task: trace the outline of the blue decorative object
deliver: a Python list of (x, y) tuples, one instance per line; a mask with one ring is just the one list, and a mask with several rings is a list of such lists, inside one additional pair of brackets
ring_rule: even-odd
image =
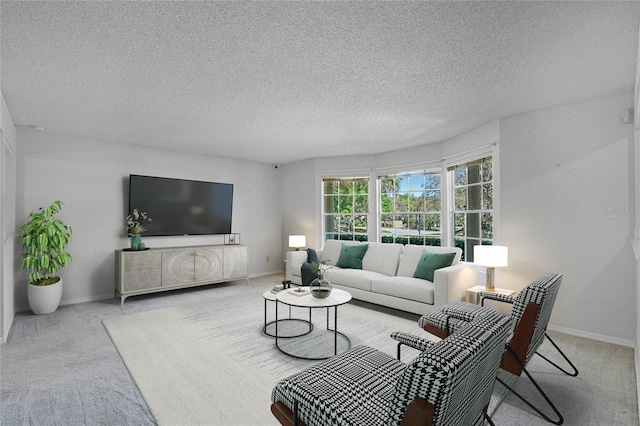
[(142, 239), (141, 235), (132, 235), (130, 239), (130, 245), (132, 250), (141, 250), (145, 248), (144, 244), (142, 243)]

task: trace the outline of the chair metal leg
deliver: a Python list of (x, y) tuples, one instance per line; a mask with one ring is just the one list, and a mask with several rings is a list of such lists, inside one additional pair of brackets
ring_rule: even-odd
[(556, 364), (538, 352), (536, 352), (539, 356), (552, 365), (567, 375), (574, 377), (578, 375), (578, 371), (574, 364), (570, 361), (566, 355), (550, 337), (545, 331), (545, 336), (573, 369), (573, 372), (569, 372)]
[(483, 413), (484, 419), (488, 422), (490, 426), (495, 426), (495, 424), (485, 410)]
[(402, 343), (400, 342), (398, 342), (397, 347), (397, 360), (401, 361), (401, 349)]
[(553, 424), (558, 425), (563, 424), (564, 420), (561, 414), (546, 394), (530, 374), (525, 367), (521, 360), (520, 361), (508, 346), (507, 350), (512, 356), (521, 366), (522, 370), (526, 375), (538, 391), (558, 417), (558, 419), (554, 420), (549, 417), (504, 382), (499, 378), (495, 379), (542, 417), (547, 421)]

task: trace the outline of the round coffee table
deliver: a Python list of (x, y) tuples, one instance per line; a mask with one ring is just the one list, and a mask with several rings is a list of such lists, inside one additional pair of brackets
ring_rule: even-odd
[(274, 293), (270, 290), (268, 290), (263, 293), (264, 303), (264, 320), (263, 333), (271, 337), (276, 337), (275, 335), (267, 331), (268, 326), (276, 323), (276, 321), (280, 322), (291, 321), (296, 322), (300, 322), (304, 323), (308, 325), (308, 330), (302, 333), (278, 336), (281, 338), (287, 338), (300, 337), (310, 333), (313, 329), (313, 325), (311, 322), (311, 309), (309, 309), (309, 320), (294, 318), (291, 317), (291, 305), (289, 308), (289, 313), (288, 318), (278, 319), (273, 321), (267, 322), (267, 301), (276, 303), (276, 293)]
[[(337, 321), (338, 317), (338, 306), (348, 303), (352, 298), (351, 294), (345, 291), (338, 289), (333, 289), (330, 295), (325, 298), (317, 298), (309, 294), (302, 296), (291, 294), (287, 289), (276, 294), (276, 304), (275, 339), (276, 347), (282, 352), (290, 356), (297, 358), (311, 360), (319, 360), (326, 359), (338, 354), (338, 334), (347, 341), (347, 351), (351, 346), (351, 341), (346, 335), (338, 331)], [(318, 308), (326, 308), (327, 316), (327, 331), (333, 332), (334, 348), (333, 355), (313, 357), (297, 355), (280, 347), (278, 340), (283, 337), (278, 335), (278, 307), (280, 303), (290, 306), (310, 308), (310, 322), (311, 320), (311, 309)], [(334, 308), (334, 329), (330, 328), (329, 320), (330, 316), (330, 308)]]

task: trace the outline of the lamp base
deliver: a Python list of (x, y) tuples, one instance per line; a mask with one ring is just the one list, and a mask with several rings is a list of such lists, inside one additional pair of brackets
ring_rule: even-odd
[(491, 267), (486, 267), (486, 276), (485, 287), (485, 291), (495, 291), (495, 284), (494, 286), (495, 278), (495, 268)]

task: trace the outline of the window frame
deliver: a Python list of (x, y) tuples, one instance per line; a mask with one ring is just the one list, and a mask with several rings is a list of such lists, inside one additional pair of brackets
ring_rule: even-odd
[(381, 226), (380, 189), (379, 175), (400, 174), (408, 170), (441, 168), (441, 247), (454, 247), (455, 239), (452, 226), (453, 222), (453, 192), (450, 188), (450, 178), (447, 168), (476, 160), (489, 156), (492, 158), (493, 190), (493, 243), (498, 245), (501, 237), (500, 221), (500, 152), (498, 143), (494, 142), (473, 148), (461, 153), (442, 157), (441, 159), (411, 164), (394, 166), (362, 169), (332, 170), (320, 171), (316, 173), (317, 184), (316, 188), (320, 188), (319, 197), (320, 206), (315, 211), (318, 225), (316, 229), (318, 240), (324, 242), (326, 233), (324, 218), (324, 188), (323, 181), (327, 178), (368, 178), (368, 202), (367, 229), (368, 241), (377, 242), (382, 242)]
[[(446, 241), (447, 247), (455, 247), (454, 215), (455, 213), (455, 189), (454, 172), (448, 170), (457, 166), (480, 160), (487, 157), (491, 157), (492, 167), (492, 201), (493, 229), (492, 243), (496, 244), (500, 239), (500, 156), (498, 144), (491, 144), (490, 146), (476, 152), (457, 155), (447, 158), (442, 162), (443, 178), (443, 188), (446, 184), (447, 189), (446, 202), (446, 213), (443, 218), (443, 232), (443, 241)], [(488, 239), (480, 236), (479, 241)]]
[[(442, 172), (440, 166), (433, 163), (427, 166), (414, 167), (410, 170), (404, 171), (394, 171), (380, 172), (376, 173), (376, 181), (377, 185), (376, 194), (378, 201), (378, 208), (376, 212), (378, 241), (383, 242), (384, 237), (391, 237), (391, 242), (398, 242), (403, 244), (416, 245), (432, 245), (429, 240), (437, 239), (442, 245), (442, 209), (443, 201)], [(420, 229), (413, 229), (413, 231), (418, 231), (418, 235), (412, 238), (411, 227), (407, 225), (407, 233), (395, 233), (396, 227), (392, 225), (392, 234), (383, 234), (384, 216), (392, 215), (395, 223), (395, 216), (406, 216), (409, 223), (412, 216), (425, 216), (437, 214), (439, 217), (439, 224), (440, 232), (436, 235), (420, 234)], [(409, 201), (412, 195), (422, 192), (424, 202), (427, 203), (426, 193), (436, 191), (439, 193), (439, 210), (426, 210), (426, 203), (422, 211), (412, 210), (410, 200), (407, 212), (399, 212), (397, 209), (397, 196), (403, 194), (407, 194)], [(439, 182), (438, 188), (429, 188), (425, 185), (419, 191), (412, 187), (411, 180), (416, 178), (425, 179), (430, 175), (437, 175)], [(382, 186), (384, 180), (388, 178), (397, 179), (407, 178), (409, 186), (404, 190), (394, 187), (392, 192), (385, 191), (384, 194)], [(393, 212), (382, 212), (383, 198), (386, 194), (393, 194)], [(423, 221), (418, 221), (418, 223), (426, 223)], [(426, 184), (426, 179), (422, 181)], [(418, 243), (419, 239), (423, 242)]]
[[(328, 234), (338, 235), (338, 238), (330, 238), (342, 241), (371, 241), (371, 194), (372, 185), (370, 175), (359, 173), (344, 173), (349, 176), (324, 175), (320, 177), (321, 220), (321, 230), (320, 228), (321, 241), (326, 241)], [(331, 196), (325, 193), (325, 183), (328, 181), (346, 181), (349, 180), (353, 181), (358, 180), (366, 180), (367, 188), (367, 212), (356, 212), (355, 209), (350, 213), (334, 212), (327, 213), (325, 210), (327, 201), (326, 197)], [(367, 229), (365, 233), (356, 233), (358, 232), (345, 233), (341, 232), (339, 224), (337, 231), (328, 231), (326, 226), (328, 217), (336, 214), (340, 217), (342, 215), (352, 216), (354, 219), (358, 216), (364, 216), (366, 221), (366, 227)], [(350, 239), (340, 238), (340, 235), (350, 235), (353, 237)], [(355, 198), (358, 193), (354, 192), (348, 196)], [(339, 191), (337, 197), (339, 203), (340, 193)]]

